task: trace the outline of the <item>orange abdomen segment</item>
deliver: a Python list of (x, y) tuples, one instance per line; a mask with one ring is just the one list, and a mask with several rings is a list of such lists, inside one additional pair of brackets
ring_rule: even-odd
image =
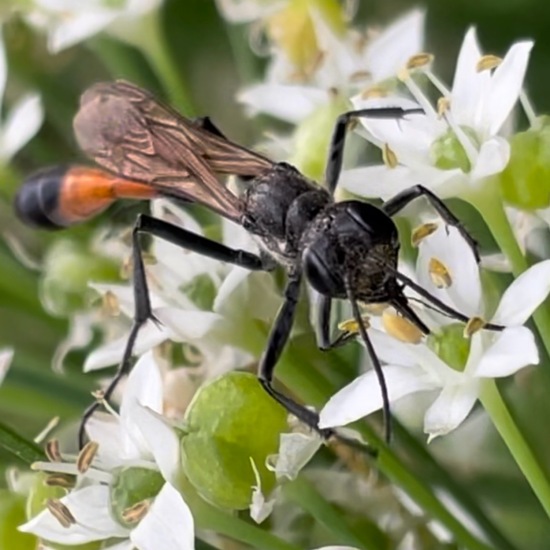
[(31, 225), (51, 229), (66, 227), (90, 219), (104, 210), (119, 198), (128, 199), (150, 199), (158, 195), (153, 186), (142, 183), (122, 179), (98, 169), (79, 166), (56, 166), (44, 169), (30, 176), (20, 188), (15, 200), (15, 208), (18, 215), (23, 221)]

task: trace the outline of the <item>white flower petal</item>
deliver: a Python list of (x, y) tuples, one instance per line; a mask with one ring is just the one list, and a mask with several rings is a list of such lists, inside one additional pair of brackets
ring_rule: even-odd
[(444, 435), (457, 428), (465, 419), (473, 407), (478, 397), (479, 391), (479, 380), (464, 378), (462, 384), (448, 385), (443, 388), (440, 394), (430, 407), (426, 413), (424, 423), (424, 432), (429, 435), (429, 441), (438, 436)]
[(485, 106), (485, 119), (487, 122), (489, 135), (493, 135), (497, 133), (509, 115), (512, 109), (518, 100), (523, 84), (531, 50), (533, 46), (533, 41), (524, 41), (514, 44), (509, 50), (501, 64), (496, 68), (491, 80), (491, 93)]
[(0, 384), (2, 383), (8, 371), (13, 358), (14, 351), (10, 348), (5, 348), (0, 350)]
[(384, 79), (392, 77), (403, 67), (410, 57), (423, 51), (425, 10), (415, 9), (398, 19), (385, 29), (381, 34), (370, 41), (366, 48), (364, 65), (372, 76), (373, 82), (378, 82)]
[[(417, 260), (417, 275), (420, 285), (443, 302), (469, 316), (482, 315), (482, 293), (479, 269), (471, 248), (456, 228), (445, 226), (443, 221), (440, 220), (438, 230), (421, 241), (419, 245), (419, 252)], [(452, 281), (450, 287), (442, 289), (436, 287), (429, 272), (429, 264), (432, 259), (436, 259), (442, 262), (448, 270)]]
[(261, 485), (261, 479), (256, 465), (251, 456), (250, 461), (255, 479), (255, 485), (251, 487), (253, 488), (251, 502), (249, 507), (250, 513), (250, 517), (258, 524), (263, 522), (272, 512), (276, 501), (276, 497), (272, 495), (272, 497), (266, 500), (262, 492)]
[(130, 538), (139, 550), (194, 550), (194, 526), (192, 514), (180, 493), (167, 482), (155, 499), (148, 513), (131, 533)]
[(275, 11), (279, 10), (285, 4), (284, 0), (274, 0), (270, 2), (258, 2), (258, 0), (216, 0), (218, 9), (228, 21), (235, 23), (241, 23), (250, 22), (260, 18), (266, 17)]
[(147, 351), (136, 363), (130, 372), (125, 386), (120, 409), (120, 413), (121, 419), (124, 419), (127, 408), (135, 401), (144, 407), (148, 407), (156, 412), (162, 412), (163, 396), (163, 389), (160, 368), (156, 360), (152, 351)]
[(491, 75), (489, 71), (478, 72), (476, 66), (482, 54), (478, 44), (475, 29), (471, 26), (465, 35), (458, 58), (453, 84), (451, 100), (451, 110), (453, 117), (457, 124), (473, 128), (479, 127), (483, 106), (483, 94), (487, 93), (490, 83)]
[(80, 13), (76, 12), (70, 12), (63, 17), (60, 14), (55, 22), (50, 22), (48, 41), (48, 50), (54, 54), (75, 45), (100, 32), (115, 20), (117, 16), (117, 12), (110, 10), (103, 10), (93, 11), (89, 9)]
[(148, 408), (138, 405), (132, 411), (132, 420), (136, 423), (149, 450), (158, 466), (161, 473), (166, 480), (171, 483), (175, 482), (180, 469), (180, 447), (179, 440), (173, 428), (168, 424), (163, 416)]
[(224, 318), (216, 313), (204, 311), (186, 311), (176, 308), (170, 308), (160, 308), (153, 313), (171, 334), (173, 339), (184, 342), (194, 341), (204, 337)]
[(103, 464), (111, 468), (118, 466), (125, 459), (125, 454), (121, 427), (119, 419), (108, 413), (98, 412), (93, 415), (86, 423), (85, 429), (89, 440), (97, 442), (99, 445), (97, 453), (97, 459)]
[[(127, 335), (101, 346), (90, 353), (86, 359), (83, 370), (87, 372), (114, 365), (121, 361), (128, 339), (128, 335)], [(148, 321), (140, 330), (133, 351), (133, 355), (140, 355), (168, 339), (173, 339), (173, 332), (167, 327), (163, 325), (159, 326), (154, 321)]]
[(260, 84), (245, 89), (238, 94), (237, 98), (239, 102), (245, 104), (250, 115), (263, 113), (293, 124), (297, 124), (309, 115), (318, 107), (327, 103), (329, 99), (329, 93), (323, 90), (305, 86), (276, 84)]
[(499, 334), (489, 348), (484, 352), (473, 373), (477, 377), (493, 378), (509, 376), (515, 373), (519, 370), (529, 365), (538, 364), (539, 360), (538, 349), (532, 332), (527, 327), (513, 327), (505, 330)]
[(280, 436), (279, 453), (269, 458), (268, 469), (274, 472), (278, 480), (285, 478), (291, 480), (295, 479), (301, 470), (309, 461), (314, 455), (323, 443), (322, 438), (316, 433), (307, 434), (301, 433), (282, 433)]
[(42, 124), (44, 116), (43, 108), (39, 94), (35, 93), (30, 93), (21, 98), (12, 108), (3, 124), (0, 146), (0, 158), (4, 161), (11, 159), (37, 132)]
[(474, 166), (470, 175), (473, 180), (484, 178), (501, 172), (506, 166), (510, 158), (510, 145), (508, 141), (501, 137), (497, 136), (483, 142)]
[[(345, 425), (382, 408), (382, 398), (378, 380), (376, 374), (371, 370), (356, 379), (334, 395), (330, 399), (320, 412), (319, 428), (327, 428)], [(384, 366), (383, 371), (388, 389), (390, 403), (406, 395), (433, 388), (435, 387), (431, 377), (418, 368), (394, 366)]]
[(114, 537), (127, 537), (128, 531), (112, 519), (110, 512), (110, 488), (105, 485), (93, 485), (80, 489), (74, 490), (60, 500), (66, 506), (78, 522), (67, 528), (62, 526), (49, 511), (45, 510), (20, 527), (20, 531), (32, 533), (46, 540), (60, 544), (73, 545)]
[(501, 324), (505, 326), (514, 326), (523, 325), (536, 309), (546, 298), (550, 290), (550, 260), (546, 260), (535, 264), (517, 278), (513, 282), (504, 293), (498, 307), (496, 312), (491, 321), (496, 324)]

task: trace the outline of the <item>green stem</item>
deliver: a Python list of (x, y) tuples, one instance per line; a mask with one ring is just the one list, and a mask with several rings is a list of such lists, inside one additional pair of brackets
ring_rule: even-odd
[(285, 496), (296, 503), (303, 509), (307, 511), (321, 524), (337, 537), (338, 543), (368, 550), (381, 550), (392, 547), (390, 541), (386, 534), (374, 523), (363, 517), (360, 528), (352, 527), (342, 513), (335, 507), (326, 501), (303, 476), (283, 486)]
[[(529, 267), (527, 261), (518, 244), (505, 212), (502, 200), (496, 188), (496, 182), (488, 184), (483, 191), (469, 197), (468, 200), (473, 204), (483, 217), (500, 249), (510, 261), (513, 275), (517, 277)], [(534, 312), (533, 317), (542, 341), (548, 355), (550, 356), (550, 308), (543, 304)]]
[(134, 45), (139, 48), (148, 60), (161, 83), (172, 105), (187, 116), (193, 115), (195, 110), (188, 90), (180, 76), (181, 70), (175, 64), (164, 35), (159, 12), (155, 12), (144, 18), (143, 25), (143, 36), (145, 40), (135, 40)]
[(485, 380), (480, 398), (483, 405), (489, 414), (493, 423), (509, 449), (515, 460), (546, 512), (550, 517), (550, 482), (520, 431), (517, 427), (493, 380)]

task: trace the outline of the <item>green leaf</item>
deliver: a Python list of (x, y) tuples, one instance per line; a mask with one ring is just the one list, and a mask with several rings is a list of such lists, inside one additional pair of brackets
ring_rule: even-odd
[(21, 436), (4, 424), (0, 422), (0, 446), (5, 449), (22, 462), (30, 465), (31, 464), (37, 461), (45, 459), (45, 455), (41, 448), (33, 442), (28, 440)]

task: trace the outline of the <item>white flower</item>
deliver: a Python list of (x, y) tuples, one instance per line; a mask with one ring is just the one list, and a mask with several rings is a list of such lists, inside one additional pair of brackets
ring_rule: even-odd
[(300, 122), (313, 113), (316, 109), (329, 103), (336, 89), (345, 99), (367, 84), (371, 85), (393, 76), (408, 58), (422, 49), (423, 37), (424, 13), (419, 10), (414, 10), (388, 27), (385, 31), (371, 40), (367, 40), (365, 36), (349, 31), (342, 37), (338, 36), (314, 10), (312, 16), (316, 37), (321, 54), (320, 61), (304, 83), (297, 83), (293, 66), (287, 59), (284, 51), (277, 49), (273, 51), (272, 62), (268, 71), (267, 82), (248, 87), (239, 94), (238, 99), (246, 105), (251, 114), (264, 113), (294, 124)]
[[(250, 363), (252, 356), (245, 351), (247, 338), (256, 331), (254, 327), (257, 321), (271, 322), (280, 304), (280, 298), (269, 273), (253, 273), (241, 267), (230, 266), (158, 239), (154, 239), (151, 251), (156, 259), (155, 265), (146, 265), (153, 313), (160, 324), (150, 321), (141, 328), (133, 354), (139, 355), (166, 340), (192, 344), (202, 353), (205, 373), (210, 378)], [(126, 332), (119, 337), (97, 348), (88, 356), (84, 368), (85, 372), (119, 363), (129, 336)], [(196, 233), (202, 235), (201, 227), (180, 208), (163, 200), (153, 202), (153, 215), (187, 228)], [(121, 312), (131, 320), (134, 313), (134, 293), (131, 285), (117, 285), (95, 284), (94, 288), (102, 294), (109, 293), (116, 298)], [(223, 221), (223, 241), (234, 248), (255, 249), (250, 234), (234, 223)], [(211, 282), (213, 293), (211, 305), (196, 303), (192, 296), (192, 287), (198, 277)]]
[[(129, 376), (122, 402), (119, 416), (105, 415), (96, 415), (87, 423), (87, 431), (91, 441), (98, 443), (98, 450), (90, 468), (83, 474), (79, 473), (74, 463), (68, 462), (37, 463), (34, 468), (50, 472), (67, 473), (79, 476), (76, 488), (61, 500), (76, 521), (68, 527), (62, 526), (49, 510), (45, 510), (19, 528), (23, 531), (32, 533), (47, 541), (71, 545), (112, 538), (129, 539), (127, 543), (122, 540), (117, 548), (136, 548), (140, 550), (154, 550), (160, 546), (168, 550), (185, 550), (194, 548), (194, 526), (190, 510), (180, 494), (174, 487), (180, 466), (179, 442), (175, 433), (160, 417), (163, 401), (162, 382), (159, 369), (150, 352), (140, 359)], [(131, 529), (117, 522), (110, 512), (111, 504), (110, 483), (120, 467), (139, 467), (159, 471), (166, 482), (157, 494), (144, 517)]]
[(415, 101), (402, 98), (364, 99), (358, 96), (352, 100), (355, 108), (368, 108), (386, 106), (400, 106), (406, 108), (420, 104), (426, 113), (410, 115), (401, 120), (365, 119), (361, 121), (368, 139), (380, 147), (388, 147), (394, 154), (399, 164), (393, 167), (379, 165), (343, 171), (340, 182), (343, 187), (359, 195), (387, 199), (409, 186), (420, 183), (435, 190), (440, 197), (445, 198), (476, 189), (483, 178), (501, 172), (509, 161), (510, 145), (501, 134), (504, 125), (520, 95), (533, 41), (526, 41), (515, 43), (495, 70), (478, 70), (477, 65), (481, 58), (481, 54), (473, 27), (466, 34), (458, 59), (452, 90), (448, 91), (427, 66), (418, 70), (425, 73), (445, 99), (442, 109), (444, 116), (441, 118), (414, 80), (414, 72), (405, 72), (402, 77)]
[(81, 42), (105, 30), (123, 36), (132, 36), (132, 26), (137, 24), (142, 17), (156, 9), (163, 0), (123, 0), (119, 2), (111, 2), (107, 0), (34, 0), (32, 7), (25, 10), (24, 15), (27, 21), (32, 25), (48, 33), (48, 48), (50, 52), (56, 53)]
[[(523, 325), (550, 292), (550, 259), (536, 264), (514, 281), (504, 293), (495, 313), (488, 321), (505, 327), (502, 332), (479, 331), (472, 336), (467, 349), (467, 341), (460, 338), (453, 357), (466, 353), (465, 364), (449, 366), (425, 342), (417, 345), (400, 342), (380, 331), (373, 330), (369, 333), (376, 351), (382, 363), (391, 402), (404, 396), (428, 390), (437, 390), (439, 394), (427, 411), (424, 420), (424, 430), (431, 438), (451, 432), (466, 418), (480, 395), (483, 380), (509, 376), (529, 365), (538, 363), (539, 357), (533, 334)], [(382, 402), (377, 379), (373, 371), (368, 371), (332, 397), (322, 410), (320, 416), (320, 427), (325, 428), (347, 424), (381, 408)], [(468, 254), (454, 247), (462, 240), (456, 232), (450, 231), (446, 238), (436, 237), (440, 244), (437, 250), (448, 252), (447, 267), (453, 277), (466, 279), (456, 283), (461, 285), (460, 304), (470, 314), (476, 313), (475, 308), (479, 307), (479, 275), (468, 269)], [(447, 293), (446, 302), (455, 307), (451, 293)], [(420, 254), (419, 265), (423, 264), (429, 254)], [(433, 283), (426, 281), (427, 290), (434, 292)], [(483, 315), (479, 308), (476, 314)]]
[[(0, 124), (0, 162), (6, 163), (36, 134), (42, 123), (44, 114), (39, 94), (31, 92), (26, 94), (17, 101)], [(3, 38), (2, 29), (0, 26), (0, 105), (2, 105), (8, 76), (8, 71), (6, 53)]]

